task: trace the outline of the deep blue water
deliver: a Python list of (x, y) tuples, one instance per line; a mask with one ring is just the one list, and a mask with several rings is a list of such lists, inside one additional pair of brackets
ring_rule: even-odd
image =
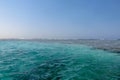
[(9, 40), (7, 41), (0, 41), (0, 80), (120, 80), (120, 56), (119, 54), (111, 53), (106, 51), (94, 49), (90, 47), (83, 45), (59, 43), (47, 42), (24, 41), (13, 41)]

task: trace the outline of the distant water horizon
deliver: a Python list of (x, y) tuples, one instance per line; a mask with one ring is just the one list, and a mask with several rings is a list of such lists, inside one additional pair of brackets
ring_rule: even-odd
[(120, 38), (0, 38), (0, 40), (120, 40)]

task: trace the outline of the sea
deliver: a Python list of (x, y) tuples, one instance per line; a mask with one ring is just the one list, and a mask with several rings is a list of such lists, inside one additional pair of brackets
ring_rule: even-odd
[(99, 49), (94, 49), (93, 47), (81, 44), (77, 44), (71, 43), (72, 44), (65, 43), (61, 43), (52, 41), (52, 42), (28, 40), (0, 40), (0, 80), (120, 80), (120, 54), (114, 53), (112, 52)]

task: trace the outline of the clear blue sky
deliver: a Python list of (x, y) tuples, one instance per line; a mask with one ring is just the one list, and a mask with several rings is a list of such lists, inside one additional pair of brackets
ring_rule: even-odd
[(104, 38), (109, 39), (113, 39), (120, 38), (120, 0), (0, 0), (0, 38), (66, 38), (98, 38), (102, 39)]

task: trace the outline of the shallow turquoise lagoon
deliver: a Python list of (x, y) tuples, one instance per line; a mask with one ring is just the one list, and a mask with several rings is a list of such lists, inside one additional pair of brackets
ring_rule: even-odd
[(111, 53), (106, 51), (94, 49), (91, 47), (90, 47), (83, 45), (59, 43), (47, 42), (24, 41), (15, 41), (17, 40), (11, 41), (13, 40), (3, 41), (1, 39), (0, 44), (0, 80), (120, 80), (120, 55), (115, 53)]

